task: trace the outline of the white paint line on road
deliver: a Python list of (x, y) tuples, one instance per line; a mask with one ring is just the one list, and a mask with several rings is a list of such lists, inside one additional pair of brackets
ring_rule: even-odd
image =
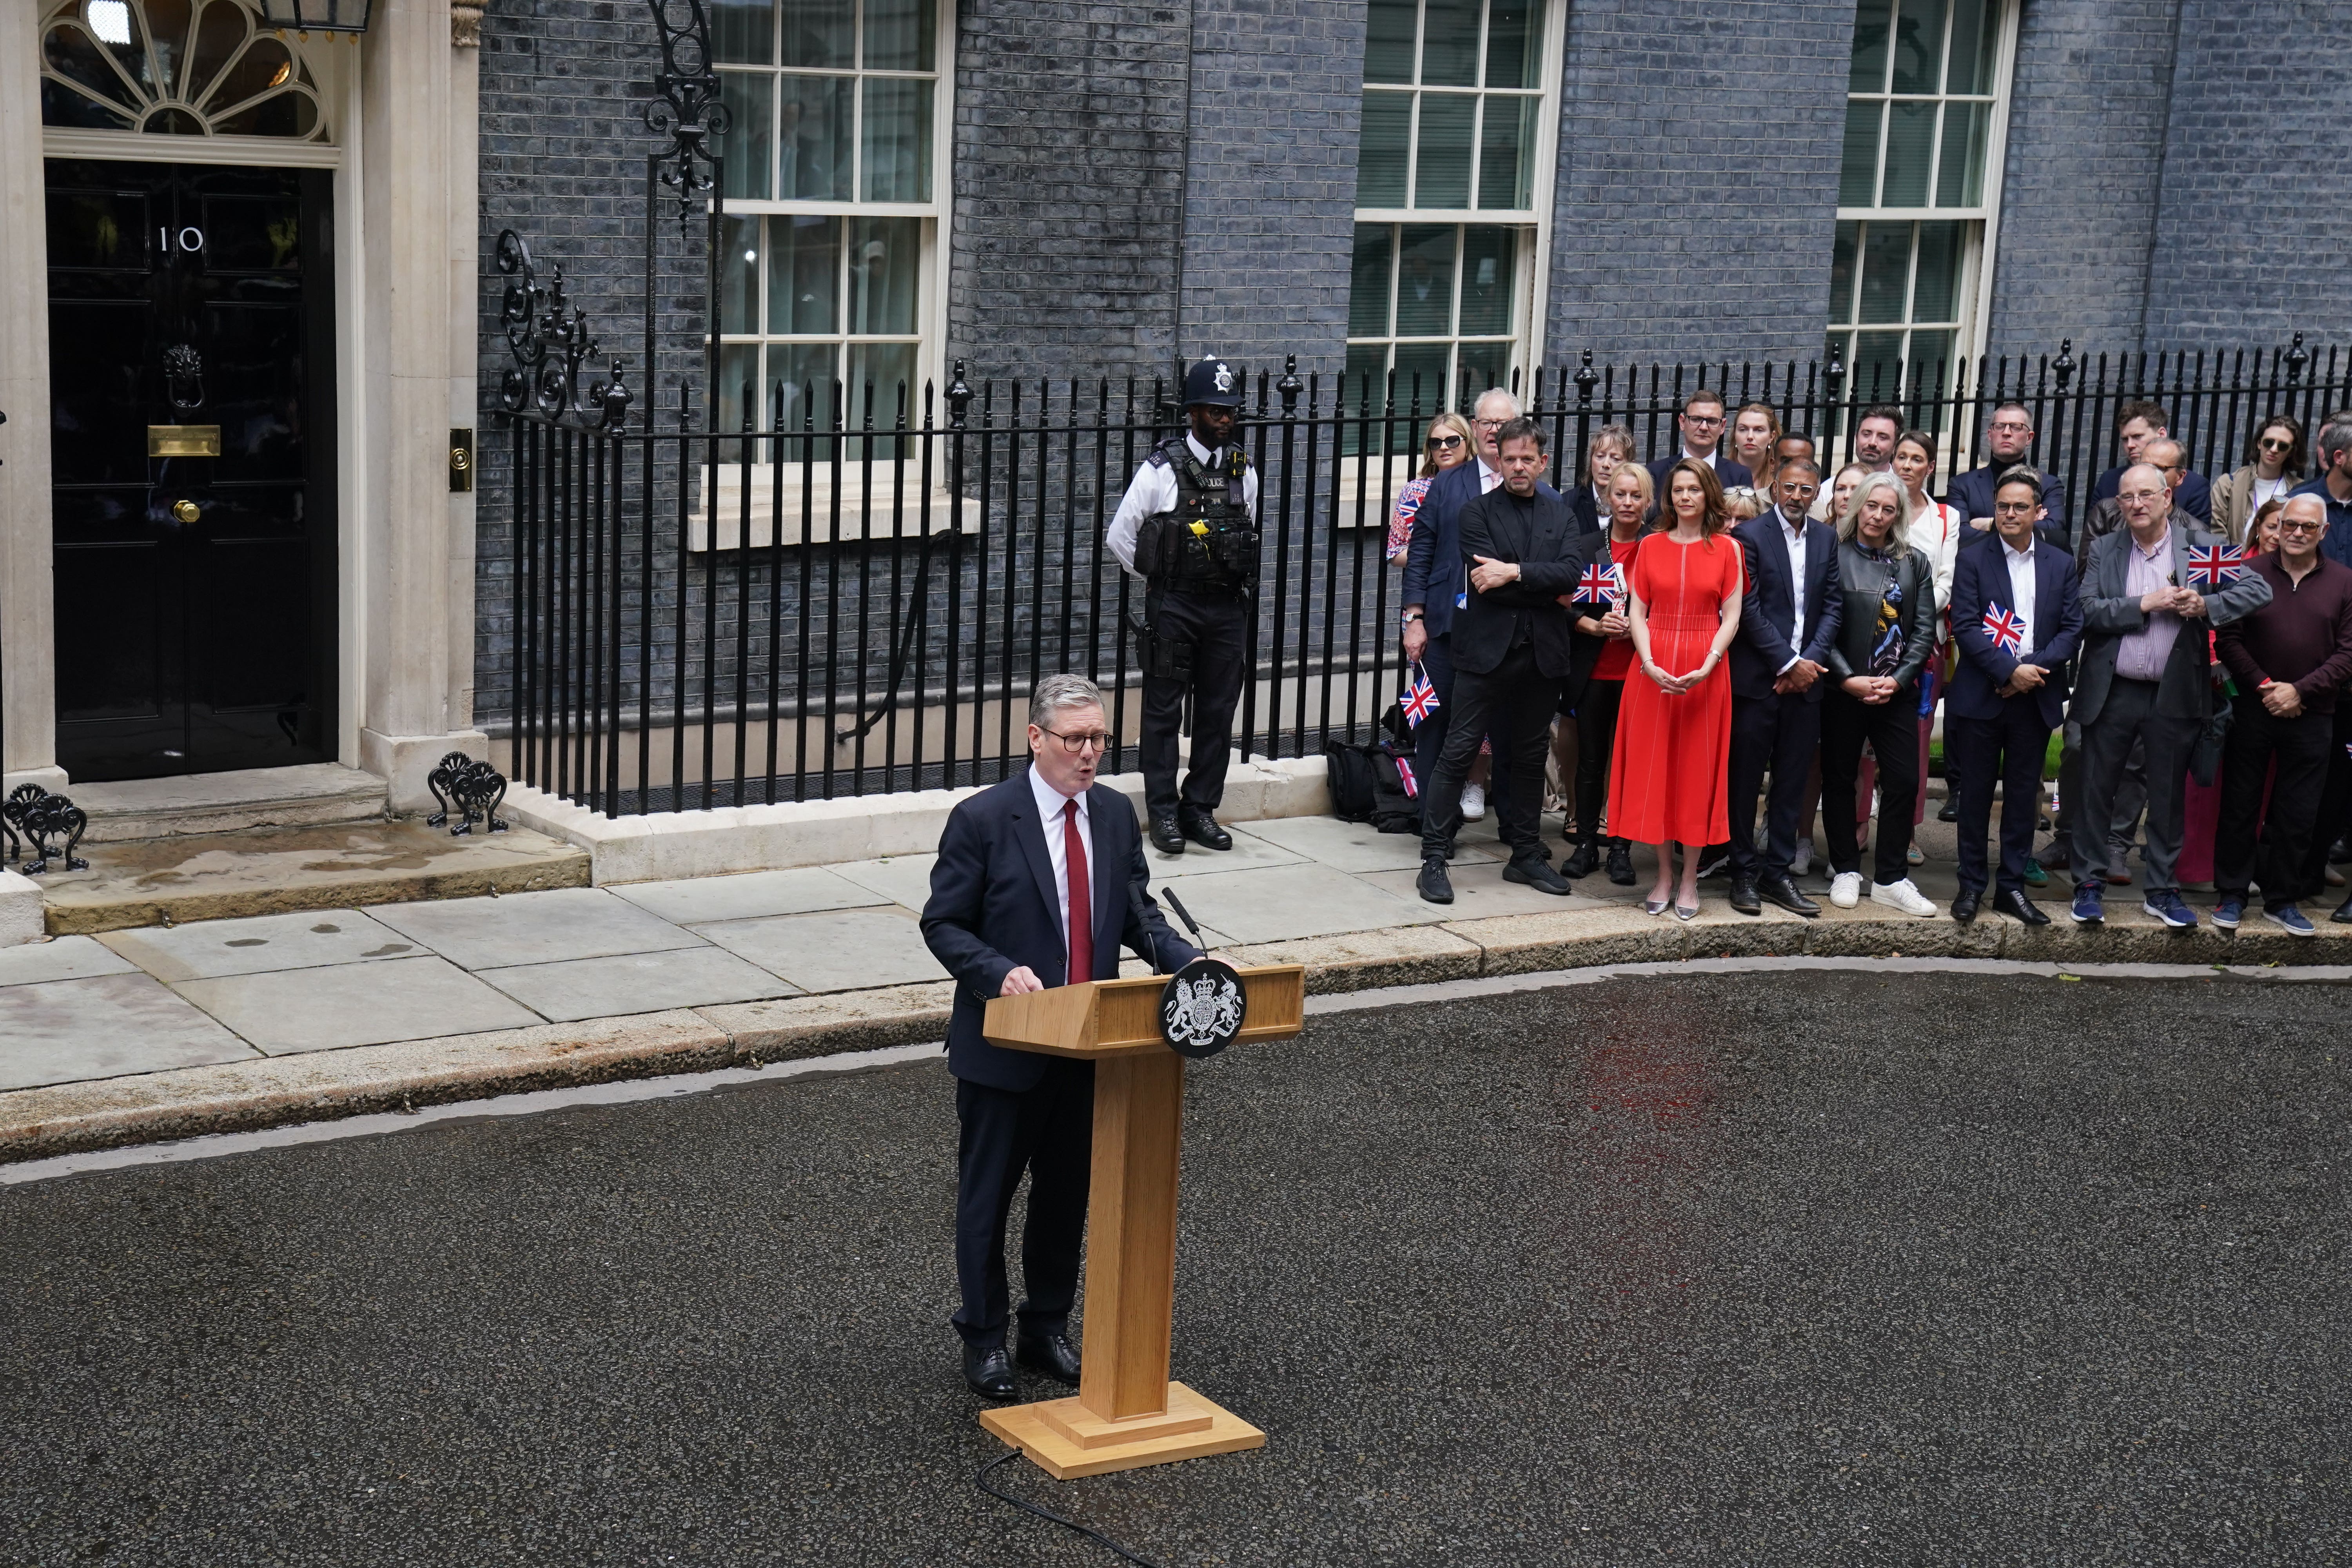
[(0, 1184), (14, 1184), (98, 1171), (223, 1157), (250, 1152), (408, 1131), (429, 1123), (466, 1119), (532, 1115), (585, 1106), (628, 1104), (698, 1094), (740, 1085), (770, 1083), (797, 1076), (869, 1069), (940, 1058), (940, 1042), (780, 1062), (758, 1068), (732, 1068), (541, 1090), (423, 1107), (411, 1113), (380, 1113), (250, 1131), (205, 1135), (170, 1142), (77, 1153), (0, 1166)]
[[(475, 1118), (524, 1116), (586, 1106), (637, 1103), (806, 1075), (869, 1069), (939, 1058), (940, 1045), (930, 1043), (778, 1063), (760, 1068), (735, 1068), (535, 1091), (421, 1108), (413, 1113), (380, 1113), (253, 1131), (206, 1135), (164, 1143), (65, 1155), (0, 1166), (0, 1186), (96, 1172), (221, 1157), (249, 1152), (403, 1131), (433, 1122)], [(1927, 957), (1758, 956), (1616, 964), (1399, 986), (1308, 997), (1305, 1009), (1308, 1017), (1596, 984), (1611, 980), (1707, 973), (1773, 973), (1860, 971), (2087, 979), (2211, 980), (2223, 973), (2248, 980), (2352, 982), (2352, 966), (2269, 967), (2253, 965), (2090, 963)]]

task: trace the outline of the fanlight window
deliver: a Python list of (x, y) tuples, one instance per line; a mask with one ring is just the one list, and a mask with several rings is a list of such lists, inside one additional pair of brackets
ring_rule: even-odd
[(42, 111), (45, 125), (194, 136), (234, 135), (325, 141), (329, 131), (317, 82), (293, 40), (264, 30), (247, 0), (64, 0), (48, 7), (43, 28)]

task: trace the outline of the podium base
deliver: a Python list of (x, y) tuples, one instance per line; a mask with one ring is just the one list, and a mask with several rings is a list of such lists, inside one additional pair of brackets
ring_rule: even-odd
[(1062, 1480), (1264, 1447), (1265, 1433), (1179, 1383), (1171, 1382), (1165, 1412), (1109, 1422), (1081, 1406), (1076, 1396), (982, 1411), (983, 1427), (1023, 1452), (1055, 1479)]

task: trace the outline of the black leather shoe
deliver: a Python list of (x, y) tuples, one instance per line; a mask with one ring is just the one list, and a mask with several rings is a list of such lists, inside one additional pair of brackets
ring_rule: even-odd
[(2330, 915), (2331, 923), (2352, 924), (2352, 897), (2348, 899)]
[(1423, 900), (1439, 904), (1451, 904), (1454, 900), (1445, 862), (1440, 859), (1424, 858), (1416, 884), (1417, 892)]
[(1009, 1399), (1017, 1395), (1018, 1389), (1009, 1355), (1003, 1345), (982, 1347), (968, 1343), (963, 1347), (963, 1364), (965, 1380), (972, 1391), (989, 1399)]
[(1183, 837), (1212, 850), (1223, 851), (1232, 849), (1233, 841), (1229, 834), (1218, 825), (1210, 812), (1188, 808), (1180, 814), (1179, 824)]
[(1035, 1370), (1058, 1382), (1074, 1385), (1080, 1381), (1081, 1359), (1078, 1351), (1071, 1345), (1066, 1332), (1055, 1331), (1050, 1333), (1023, 1334), (1019, 1339), (1016, 1358), (1021, 1365)]
[(1762, 905), (1759, 898), (1756, 878), (1735, 872), (1728, 898), (1729, 905), (1735, 911), (1748, 915), (1760, 915)]
[(1621, 840), (1611, 845), (1606, 864), (1606, 873), (1610, 883), (1620, 886), (1633, 886), (1636, 880), (1630, 858), (1630, 846)]
[(1573, 890), (1571, 884), (1545, 860), (1530, 857), (1523, 859), (1516, 858), (1506, 865), (1503, 874), (1505, 880), (1526, 884), (1548, 894), (1565, 896)]
[(1784, 877), (1759, 879), (1756, 886), (1762, 898), (1785, 910), (1809, 919), (1818, 917), (1822, 907), (1798, 889), (1791, 879)]
[(1561, 868), (1561, 874), (1570, 879), (1580, 879), (1592, 873), (1600, 863), (1599, 849), (1589, 840), (1580, 844)]
[(1963, 924), (1972, 923), (1979, 914), (1982, 895), (1982, 889), (1962, 889), (1955, 896), (1950, 905), (1950, 914), (1955, 921)]
[(1958, 819), (1957, 804), (1956, 797), (1948, 795), (1947, 799), (1937, 814), (1937, 820), (1945, 823), (1955, 823)]
[(1155, 816), (1151, 820), (1149, 836), (1155, 849), (1167, 854), (1181, 854), (1184, 852), (1185, 837), (1173, 814)]
[(1998, 911), (2028, 926), (2042, 926), (2053, 923), (2051, 918), (2035, 904), (2021, 890), (2011, 889), (1997, 892), (1993, 905)]

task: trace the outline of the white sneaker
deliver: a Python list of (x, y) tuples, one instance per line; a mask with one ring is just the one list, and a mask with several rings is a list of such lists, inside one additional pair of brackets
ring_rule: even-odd
[(1460, 801), (1462, 816), (1465, 821), (1477, 821), (1482, 819), (1486, 813), (1486, 795), (1483, 786), (1474, 784), (1466, 784), (1463, 789)]
[(1801, 877), (1808, 874), (1811, 868), (1814, 851), (1813, 843), (1809, 839), (1799, 839), (1791, 860), (1790, 870), (1791, 877)]
[(1932, 918), (1938, 913), (1937, 906), (1923, 897), (1907, 878), (1893, 883), (1874, 885), (1871, 894), (1874, 902), (1889, 906), (1916, 918)]
[(1858, 871), (1836, 874), (1832, 879), (1830, 895), (1831, 902), (1836, 907), (1849, 909), (1858, 907), (1864, 880)]

